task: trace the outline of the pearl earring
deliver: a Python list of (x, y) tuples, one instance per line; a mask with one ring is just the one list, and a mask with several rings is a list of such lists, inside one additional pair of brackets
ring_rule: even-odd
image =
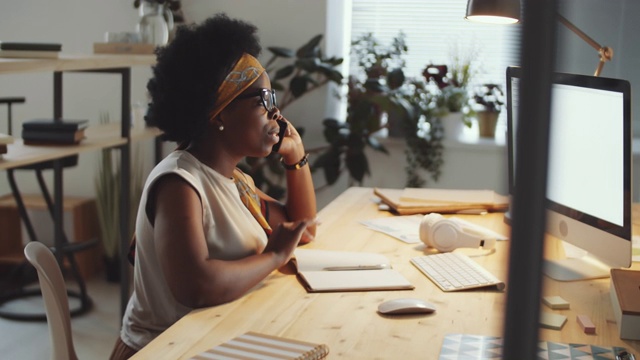
[(224, 130), (224, 125), (221, 124), (219, 127), (219, 130), (222, 131)]

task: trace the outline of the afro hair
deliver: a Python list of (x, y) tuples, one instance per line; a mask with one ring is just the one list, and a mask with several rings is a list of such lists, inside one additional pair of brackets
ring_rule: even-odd
[(243, 54), (247, 53), (257, 58), (261, 51), (256, 26), (243, 21), (231, 19), (224, 13), (219, 13), (198, 25), (183, 25), (178, 28), (175, 38), (165, 47), (157, 50), (157, 62), (153, 69), (153, 75), (147, 85), (151, 100), (145, 120), (149, 126), (156, 126), (164, 132), (164, 139), (182, 144), (192, 141), (203, 134), (211, 111), (217, 99), (217, 90), (228, 73)]

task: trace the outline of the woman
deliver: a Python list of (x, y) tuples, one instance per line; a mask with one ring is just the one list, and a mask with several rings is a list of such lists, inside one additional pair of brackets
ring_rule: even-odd
[[(128, 358), (193, 308), (218, 305), (240, 298), (274, 271), (287, 263), (297, 245), (311, 240), (315, 231), (316, 202), (312, 181), (303, 144), (296, 128), (279, 113), (268, 75), (256, 59), (261, 49), (255, 34), (257, 30), (253, 25), (219, 14), (197, 26), (180, 28), (172, 42), (158, 53), (158, 61), (148, 87), (152, 100), (146, 122), (162, 129), (167, 139), (181, 145), (153, 169), (146, 182), (137, 215), (134, 290), (124, 315), (122, 331), (112, 354), (112, 359)], [(255, 188), (251, 178), (237, 169), (237, 164), (245, 157), (265, 157), (282, 140), (278, 152), (286, 169), (287, 201), (283, 205)], [(288, 125), (282, 139), (279, 135), (279, 123), (276, 119)]]

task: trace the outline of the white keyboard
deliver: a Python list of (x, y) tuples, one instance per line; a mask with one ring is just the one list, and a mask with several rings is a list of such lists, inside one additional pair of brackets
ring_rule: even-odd
[(502, 291), (505, 287), (504, 282), (498, 279), (492, 274), (468, 256), (463, 254), (451, 252), (413, 257), (410, 261), (416, 267), (442, 290), (446, 292), (493, 286)]

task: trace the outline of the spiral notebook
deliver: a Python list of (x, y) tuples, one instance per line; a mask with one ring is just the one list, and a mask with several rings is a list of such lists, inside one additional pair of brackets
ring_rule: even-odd
[(212, 348), (191, 358), (195, 360), (227, 359), (231, 360), (236, 359), (250, 360), (281, 359), (312, 360), (324, 359), (329, 352), (329, 347), (325, 344), (319, 344), (307, 342), (253, 332), (248, 332), (222, 344)]

